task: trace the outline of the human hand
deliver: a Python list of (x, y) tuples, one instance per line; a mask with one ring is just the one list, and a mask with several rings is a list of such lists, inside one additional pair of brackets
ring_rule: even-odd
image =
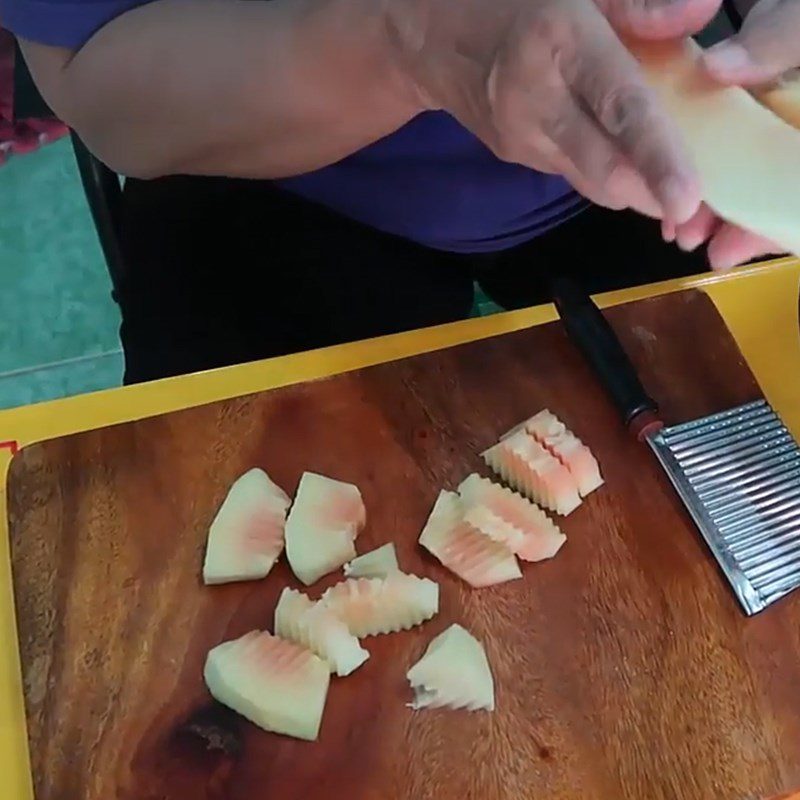
[(583, 195), (608, 208), (632, 207), (651, 216), (685, 222), (697, 212), (701, 199), (698, 179), (676, 131), (645, 82), (637, 62), (620, 41), (619, 34), (650, 38), (674, 38), (700, 29), (718, 10), (719, 0), (462, 0), (456, 14), (450, 0), (389, 0), (389, 25), (403, 61), (428, 107), (446, 109), (504, 160), (520, 163), (540, 171), (564, 175)]
[(689, 252), (708, 242), (708, 257), (711, 267), (716, 271), (724, 271), (766, 255), (780, 253), (781, 249), (771, 241), (737, 226), (721, 221), (708, 206), (703, 204), (695, 215), (686, 223), (677, 225), (667, 220), (662, 220), (662, 234), (665, 240), (670, 242), (675, 241), (682, 250)]
[[(785, 73), (800, 66), (800, 2), (796, 0), (763, 0), (754, 4), (738, 34), (708, 50), (704, 56), (705, 68), (721, 84), (755, 88), (779, 81)], [(708, 241), (709, 260), (713, 269), (725, 270), (762, 256), (781, 252), (781, 248), (768, 240), (731, 224), (720, 221), (706, 206), (688, 222), (677, 226), (667, 223), (662, 225), (665, 238), (676, 241), (683, 249), (691, 250)]]
[(761, 0), (755, 3), (747, 3), (752, 7), (745, 18), (741, 31), (727, 40), (712, 47), (704, 55), (705, 66), (711, 75), (722, 84), (755, 87), (777, 81), (787, 72), (800, 66), (800, 2), (796, 0)]

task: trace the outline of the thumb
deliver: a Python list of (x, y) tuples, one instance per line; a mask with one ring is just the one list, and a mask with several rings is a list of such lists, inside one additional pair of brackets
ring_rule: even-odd
[(720, 83), (750, 86), (767, 83), (777, 80), (787, 71), (800, 66), (800, 3), (789, 0), (761, 0), (747, 18), (741, 31), (729, 39), (710, 48), (704, 55), (706, 70)]
[(632, 35), (639, 38), (653, 40), (662, 40), (688, 36), (698, 32), (714, 17), (719, 9), (721, 0), (595, 0), (614, 28), (620, 33)]

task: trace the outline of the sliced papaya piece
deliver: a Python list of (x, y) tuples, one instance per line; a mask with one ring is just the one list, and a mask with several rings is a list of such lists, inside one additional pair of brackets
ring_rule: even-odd
[(226, 642), (212, 649), (207, 656), (204, 671), (206, 685), (214, 698), (265, 730), (307, 740), (315, 740), (318, 735), (328, 690), (330, 675), (328, 665), (309, 650), (265, 632), (253, 631), (236, 640)]
[(428, 620), (438, 613), (439, 601), (439, 586), (434, 581), (398, 572), (383, 578), (361, 578), (345, 580), (327, 590), (319, 601), (346, 624), (351, 634), (361, 637), (397, 632), (411, 628)]
[(381, 547), (359, 556), (344, 565), (344, 573), (346, 577), (384, 577), (399, 570), (394, 543), (387, 543)]
[[(524, 430), (539, 441), (551, 436), (559, 435), (567, 431), (566, 427), (562, 421), (548, 409), (544, 409), (521, 423), (516, 428)], [(501, 438), (507, 438), (507, 435)]]
[(410, 706), (415, 709), (445, 707), (453, 709), (482, 710), (494, 711), (495, 707), (494, 681), (484, 647), (479, 641), (460, 625), (455, 624), (431, 641), (423, 657), (407, 672), (407, 677), (416, 696)]
[(203, 569), (203, 582), (210, 584), (259, 579), (267, 575), (283, 550), (286, 512), (291, 502), (289, 496), (269, 478), (263, 470), (255, 468), (244, 474), (234, 482), (210, 526)]
[[(628, 39), (624, 44), (640, 62), (643, 76), (658, 96), (659, 105), (670, 117), (696, 169), (704, 200), (719, 218), (775, 243), (775, 252), (790, 252), (800, 256), (800, 199), (797, 194), (797, 172), (800, 132), (782, 120), (779, 114), (794, 122), (798, 116), (797, 98), (789, 98), (786, 91), (781, 93), (783, 101), (776, 106), (767, 95), (766, 102), (778, 112), (773, 113), (758, 102), (746, 89), (739, 86), (724, 86), (715, 81), (703, 64), (702, 49), (690, 37), (660, 42)], [(773, 81), (765, 81), (767, 85), (756, 88), (758, 95), (775, 87)], [(740, 153), (759, 153), (757, 158), (738, 159)], [(785, 29), (779, 34), (795, 39), (795, 31)]]
[(577, 509), (581, 502), (576, 481), (565, 466), (522, 428), (481, 454), (486, 464), (511, 486), (540, 505), (562, 515), (566, 515)]
[(522, 574), (515, 556), (506, 545), (485, 535), (464, 520), (464, 514), (461, 502), (457, 493), (441, 491), (419, 539), (420, 544), (430, 552), (447, 568), (475, 588), (485, 587), (521, 578)]
[(314, 607), (314, 602), (303, 593), (286, 586), (281, 594), (275, 610), (274, 619), (274, 634), (282, 638), (309, 647), (305, 642), (300, 641), (301, 633), (299, 623), (304, 614)]
[(515, 555), (524, 547), (526, 537), (524, 533), (485, 505), (465, 506), (463, 522), (491, 539), (504, 545)]
[(354, 541), (366, 522), (366, 511), (357, 486), (306, 471), (301, 478), (293, 505), (286, 523), (286, 547), (288, 560), (295, 575), (306, 585), (310, 585), (324, 575), (334, 571), (356, 556)]
[(518, 493), (473, 473), (460, 484), (458, 491), (465, 509), (465, 521), (492, 538), (503, 543), (519, 557), (526, 561), (539, 561), (552, 558), (566, 541), (566, 537), (555, 523), (536, 505)]
[(350, 633), (346, 625), (332, 612), (320, 603), (315, 603), (302, 593), (288, 587), (283, 590), (275, 611), (275, 634), (279, 636), (309, 649), (325, 661), (333, 672), (340, 676), (349, 675), (369, 658), (369, 653), (361, 647), (357, 638)]
[(525, 430), (532, 436), (567, 468), (576, 481), (579, 493), (583, 497), (600, 487), (604, 482), (601, 475), (598, 462), (588, 447), (576, 436), (549, 410), (545, 409), (532, 417), (524, 423)]

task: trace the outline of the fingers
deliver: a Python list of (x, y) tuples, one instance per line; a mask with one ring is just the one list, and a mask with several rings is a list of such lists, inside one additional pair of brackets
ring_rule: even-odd
[(687, 222), (676, 227), (673, 239), (681, 249), (687, 252), (692, 252), (710, 239), (719, 226), (719, 219), (707, 205), (703, 204), (695, 215)]
[(590, 199), (609, 208), (631, 208), (645, 215), (656, 218), (661, 217), (661, 208), (641, 177), (596, 123), (567, 92), (565, 86), (565, 95), (559, 116), (556, 120), (543, 122), (542, 128), (574, 169), (565, 173), (578, 191), (591, 193)]
[(713, 18), (720, 8), (721, 0), (599, 0), (598, 3), (616, 30), (645, 39), (670, 39), (691, 35), (701, 30)]
[(704, 204), (692, 219), (680, 226), (666, 220), (662, 222), (662, 235), (666, 241), (674, 241), (685, 251), (692, 251), (708, 241), (708, 255), (711, 268), (716, 271), (725, 271), (763, 256), (780, 253), (782, 249), (767, 239), (730, 224), (722, 222), (707, 205)]
[(760, 257), (772, 254), (781, 254), (781, 248), (768, 240), (732, 225), (723, 224), (712, 238), (708, 248), (709, 261), (712, 268), (717, 271), (725, 271)]
[[(496, 135), (492, 148), (504, 160), (521, 163), (540, 171), (560, 174), (568, 180), (577, 191), (595, 203), (611, 209), (631, 208), (649, 216), (660, 218), (662, 209), (637, 172), (583, 105), (579, 104), (550, 59), (544, 64), (539, 61), (541, 54), (550, 50), (537, 41), (531, 56), (519, 62), (512, 61), (512, 71), (493, 75), (488, 82)], [(538, 76), (534, 83), (530, 78), (531, 74)]]
[(724, 84), (750, 86), (771, 82), (779, 78), (783, 73), (800, 65), (800, 3), (774, 0), (762, 0), (748, 16), (740, 33), (706, 51), (704, 58), (706, 68), (713, 77)]
[(604, 189), (590, 182), (570, 163), (566, 160), (559, 172), (578, 193), (595, 204), (616, 211), (623, 210), (629, 206), (625, 201), (611, 195)]
[(662, 219), (663, 210), (641, 176), (628, 162), (624, 157), (620, 157), (620, 163), (609, 178), (607, 185), (609, 194), (624, 199), (625, 207), (630, 208), (646, 216), (656, 219)]
[[(517, 161), (541, 172), (562, 175), (577, 192), (594, 203), (613, 210), (621, 210), (629, 206), (627, 200), (608, 191), (608, 173), (604, 166), (605, 161), (613, 162), (615, 155), (608, 142), (583, 114), (562, 111), (563, 122), (542, 124), (541, 133), (531, 133), (524, 141), (524, 146), (506, 154), (507, 160)], [(584, 148), (590, 157), (575, 149), (576, 131), (582, 131)], [(564, 94), (567, 107), (570, 99), (565, 89)]]
[(585, 179), (590, 183), (599, 187), (604, 187), (619, 161), (619, 152), (598, 126), (575, 101), (564, 86), (562, 90), (563, 96), (559, 104), (558, 114), (544, 119), (542, 123), (542, 131), (551, 139)]
[(576, 21), (576, 40), (570, 58), (562, 58), (561, 67), (565, 79), (580, 103), (588, 109), (601, 129), (641, 176), (645, 184), (663, 211), (659, 216), (670, 218), (679, 224), (688, 221), (698, 210), (701, 200), (699, 180), (677, 131), (658, 103), (654, 94), (645, 83), (637, 62), (622, 44), (601, 14), (586, 14)]
[(612, 197), (607, 190), (610, 177), (621, 157), (605, 134), (576, 102), (553, 63), (551, 41), (543, 39), (537, 29), (538, 36), (527, 39), (526, 47), (510, 50), (505, 59), (496, 64), (488, 80), (488, 98), (492, 113), (485, 116), (483, 128), (473, 123), (472, 128), (502, 160), (522, 164), (538, 171), (561, 175), (581, 194), (597, 204), (614, 209), (622, 209), (628, 206), (624, 198)]

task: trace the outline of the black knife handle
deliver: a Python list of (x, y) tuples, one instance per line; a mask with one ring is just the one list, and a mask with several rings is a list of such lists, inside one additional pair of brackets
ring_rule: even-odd
[(561, 277), (554, 280), (552, 286), (555, 305), (572, 342), (579, 348), (618, 409), (624, 422), (639, 437), (661, 424), (657, 417), (658, 405), (646, 392), (630, 360), (612, 328), (586, 291), (573, 278)]

